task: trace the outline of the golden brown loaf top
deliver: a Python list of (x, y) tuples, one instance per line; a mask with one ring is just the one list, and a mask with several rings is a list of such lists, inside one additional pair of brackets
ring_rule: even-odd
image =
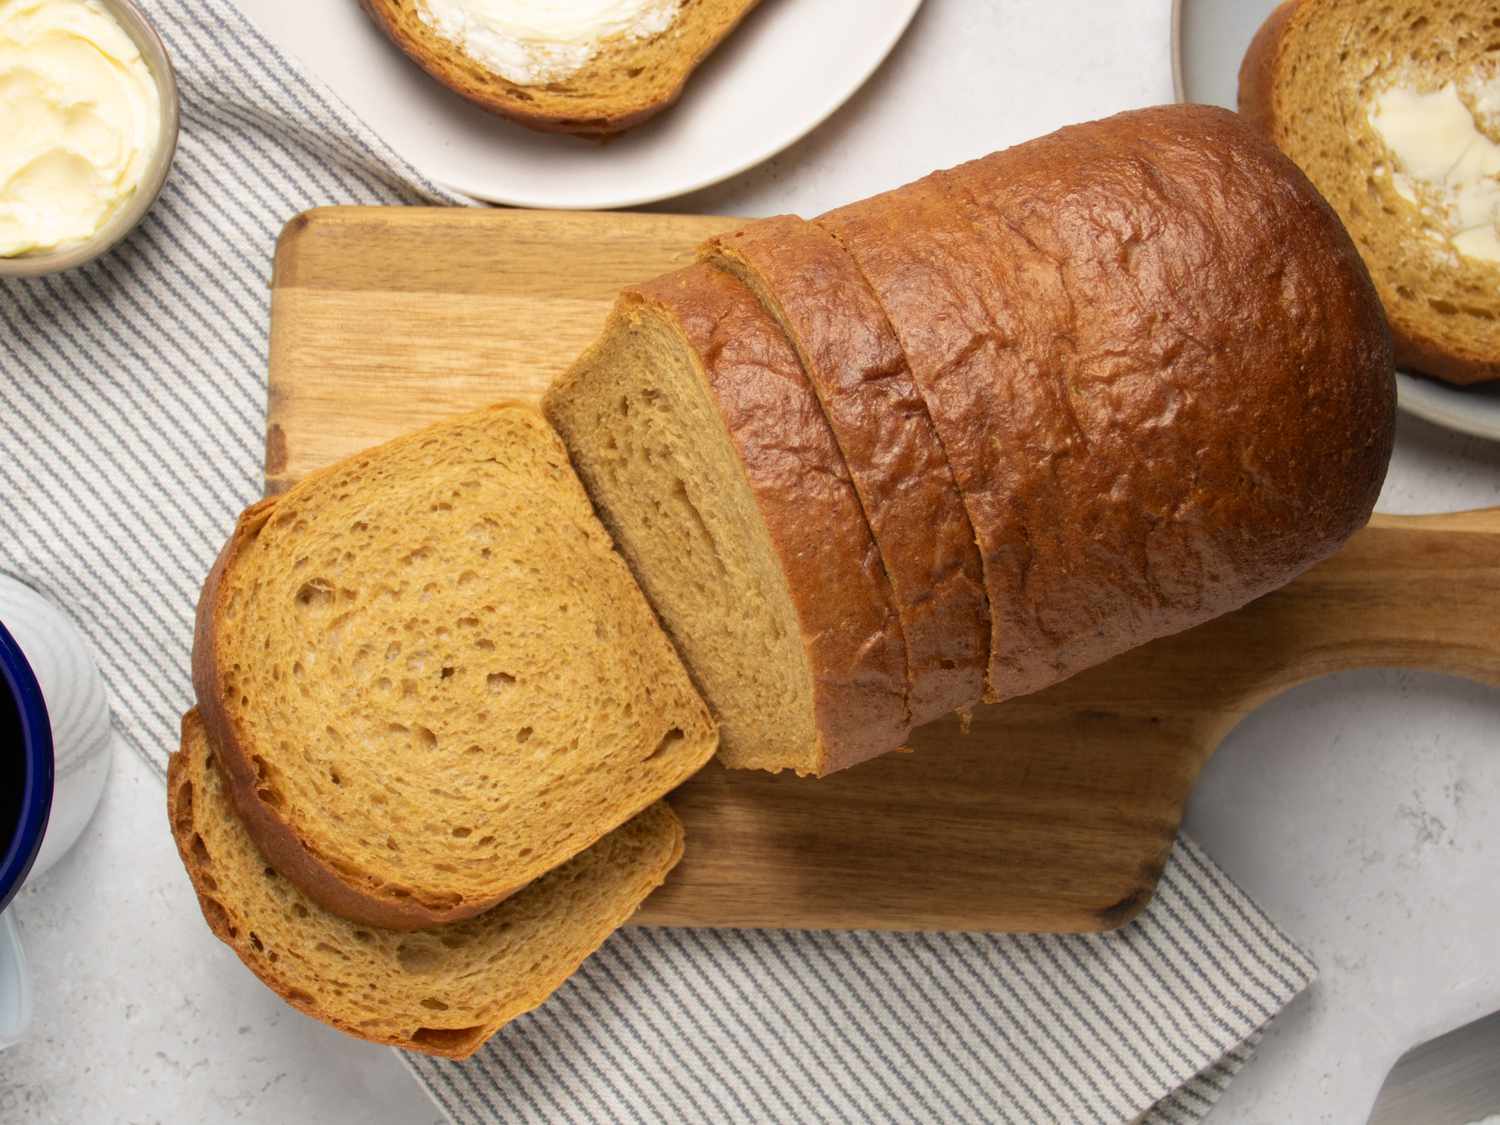
[(663, 881), (682, 855), (684, 831), (666, 803), (656, 804), (493, 909), (471, 919), (417, 931), (394, 931), (350, 922), (321, 908), (269, 865), (241, 822), (197, 711), (183, 717), (181, 748), (171, 756), (168, 773), (168, 813), (172, 832), (209, 927), (270, 988), (299, 1010), (354, 1036), (428, 1054), (464, 1059), (507, 1022), (542, 1003)]
[(914, 726), (980, 702), (989, 655), (989, 612), (974, 533), (926, 408), (913, 382), (901, 345), (868, 285), (844, 250), (823, 229), (794, 216), (782, 216), (755, 223), (705, 245), (704, 258), (744, 279), (785, 330), (820, 401), (845, 462), (888, 575), (906, 643)]
[(713, 753), (718, 739), (706, 707), (597, 518), (556, 435), (532, 407), (505, 403), (435, 424), (311, 474), (280, 497), (247, 510), (202, 589), (193, 656), (194, 685), (204, 720), (245, 825), (277, 870), (325, 908), (352, 920), (392, 928), (413, 928), (473, 916), (573, 856), (690, 777)]
[(576, 73), (528, 84), (513, 81), (471, 56), (460, 45), (441, 35), (423, 13), (424, 0), (360, 0), (361, 6), (389, 39), (434, 79), (483, 108), (539, 131), (605, 137), (638, 125), (675, 104), (693, 72), (754, 7), (759, 0), (685, 0), (664, 32), (638, 39), (618, 35), (603, 42), (595, 54)]
[(1005, 695), (1033, 691), (1135, 646), (1231, 610), (1286, 581), (1331, 552), (1367, 520), (1384, 475), (1393, 436), (1394, 392), (1388, 333), (1368, 274), (1337, 217), (1296, 167), (1232, 113), (1207, 107), (1176, 106), (1132, 112), (1066, 129), (825, 216), (868, 276), (901, 337), (973, 519), (984, 556)]
[[(1494, 6), (1469, 0), (1423, 0), (1396, 6), (1374, 0), (1298, 0), (1280, 5), (1261, 27), (1243, 61), (1239, 77), (1239, 110), (1302, 168), (1343, 220), (1368, 265), (1390, 321), (1397, 365), (1461, 384), (1500, 378), (1500, 249), (1492, 203), (1485, 207), (1481, 150), (1500, 144), (1500, 56), (1494, 48)], [(1381, 125), (1392, 107), (1418, 114), (1392, 134), (1408, 138), (1394, 150)]]
[(964, 428), (954, 423), (965, 404), (1000, 382), (988, 340), (985, 290), (990, 280), (968, 262), (984, 255), (976, 234), (931, 176), (892, 192), (840, 208), (815, 220), (847, 252), (867, 281), (895, 335), (950, 468), (979, 551), (990, 614), (986, 698), (993, 700), (1008, 697), (1019, 670), (1008, 658), (1007, 616), (1013, 612), (1004, 543), (996, 538), (998, 527), (981, 504), (991, 453), (986, 441), (963, 440)]

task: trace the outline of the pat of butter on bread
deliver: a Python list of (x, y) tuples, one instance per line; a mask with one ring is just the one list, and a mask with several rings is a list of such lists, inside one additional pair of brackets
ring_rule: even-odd
[[(1424, 93), (1396, 85), (1379, 94), (1370, 106), (1369, 122), (1391, 153), (1396, 170), (1391, 174), (1396, 192), (1419, 208), (1441, 237), (1465, 257), (1500, 263), (1500, 146), (1478, 129), (1474, 114), (1460, 97), (1457, 86), (1450, 82), (1437, 91)], [(1500, 80), (1488, 85), (1500, 88)]]
[(678, 14), (681, 0), (579, 0), (571, 4), (548, 3), (537, 0), (422, 0), (417, 11), (438, 34), (456, 44), (472, 58), (518, 85), (538, 85), (569, 77), (587, 65), (607, 39), (623, 37), (633, 40), (649, 39), (666, 31)]

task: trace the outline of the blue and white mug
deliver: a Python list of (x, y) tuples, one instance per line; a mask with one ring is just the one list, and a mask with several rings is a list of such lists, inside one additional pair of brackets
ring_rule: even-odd
[(54, 794), (54, 762), (50, 724), (40, 686), (20, 646), (0, 623), (0, 673), (4, 690), (0, 694), (0, 743), (6, 747), (0, 754), (0, 1049), (18, 1040), (31, 1018), (31, 999), (28, 975), (12, 916), (5, 909), (31, 870), (44, 838)]
[(82, 635), (59, 610), (22, 583), (0, 573), (0, 1050), (20, 1040), (30, 1022), (32, 1004), (30, 979), (10, 903), (25, 881), (44, 872), (71, 847), (96, 809), (109, 767), (110, 717), (102, 681)]

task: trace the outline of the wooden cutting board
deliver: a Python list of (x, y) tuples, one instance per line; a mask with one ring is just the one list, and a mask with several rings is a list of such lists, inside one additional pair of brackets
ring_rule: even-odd
[[(1439, 517), (1377, 519), (1338, 555), (1281, 591), (1200, 629), (1149, 645), (1039, 695), (976, 711), (967, 735), (949, 721), (917, 733), (911, 754), (892, 755), (821, 781), (708, 768), (672, 798), (687, 826), (688, 854), (667, 885), (648, 901), (638, 921), (670, 925), (1063, 931), (1103, 930), (1127, 921), (1150, 899), (1201, 766), (1230, 729), (1252, 709), (1294, 684), (1340, 669), (1381, 665), (1438, 669), (1500, 685), (1500, 513), (1499, 509)], [(688, 262), (696, 243), (735, 221), (700, 217), (443, 209), (335, 208), (294, 218), (281, 238), (274, 269), (266, 485), (275, 493), (318, 466), (442, 416), (511, 395), (532, 400), (594, 335), (618, 287)]]

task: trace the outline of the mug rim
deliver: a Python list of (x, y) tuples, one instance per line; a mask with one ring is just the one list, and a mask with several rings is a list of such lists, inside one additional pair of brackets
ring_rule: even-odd
[(54, 787), (54, 759), (50, 723), (39, 684), (19, 645), (0, 622), (0, 676), (15, 705), (21, 728), (21, 751), (25, 758), (26, 769), (19, 815), (14, 836), (0, 855), (0, 912), (4, 911), (26, 878), (41, 846), (50, 814)]

